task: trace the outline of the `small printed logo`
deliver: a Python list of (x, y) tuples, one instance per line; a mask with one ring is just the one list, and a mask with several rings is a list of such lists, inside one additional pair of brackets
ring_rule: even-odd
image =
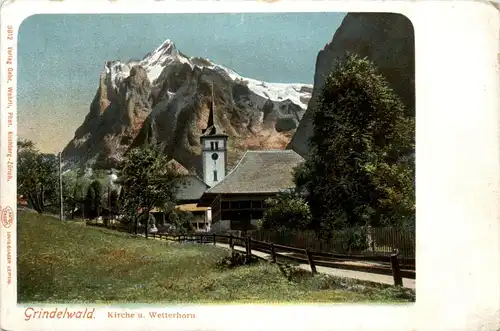
[(1, 216), (1, 220), (2, 224), (5, 228), (9, 228), (13, 223), (13, 211), (11, 207), (7, 206), (2, 211)]

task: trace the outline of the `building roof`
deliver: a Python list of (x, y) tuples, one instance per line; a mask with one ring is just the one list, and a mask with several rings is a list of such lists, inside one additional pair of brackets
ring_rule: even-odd
[(167, 165), (172, 167), (173, 169), (177, 170), (180, 174), (184, 175), (188, 175), (189, 173), (189, 171), (175, 159), (171, 159), (171, 160), (167, 162)]
[(192, 204), (187, 204), (177, 205), (175, 208), (176, 210), (194, 212), (203, 212), (207, 210), (209, 208), (207, 207), (199, 207), (198, 208), (197, 203), (190, 203)]
[(221, 181), (210, 189), (206, 191), (206, 194), (230, 194), (253, 193), (276, 193), (286, 189), (294, 187), (293, 178), (293, 169), (304, 161), (302, 157), (292, 150), (264, 150), (262, 151), (247, 151), (233, 170)]
[(211, 90), (211, 100), (208, 120), (206, 128), (202, 130), (202, 134), (200, 138), (200, 140), (207, 137), (222, 137), (227, 138), (228, 136), (226, 135), (216, 119), (215, 112), (214, 88), (214, 86), (212, 81)]
[(176, 195), (177, 200), (183, 201), (190, 200), (198, 200), (209, 187), (206, 183), (197, 176), (193, 174), (185, 176), (186, 181), (185, 184), (180, 186)]
[(190, 200), (198, 200), (209, 187), (203, 180), (194, 173), (189, 172), (186, 168), (177, 161), (175, 159), (171, 159), (167, 164), (177, 170), (180, 174), (184, 175), (186, 180), (185, 184), (180, 186), (176, 195), (177, 200), (183, 201)]

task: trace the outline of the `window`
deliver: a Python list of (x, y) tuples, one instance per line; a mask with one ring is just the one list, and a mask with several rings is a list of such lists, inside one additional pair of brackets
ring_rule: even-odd
[(252, 204), (252, 208), (254, 208), (258, 209), (262, 208), (262, 202), (260, 201), (252, 201), (251, 204)]
[(218, 150), (219, 149), (218, 144), (218, 142), (215, 142), (215, 149)]
[(215, 169), (213, 172), (213, 181), (218, 181), (217, 176), (217, 172)]
[(215, 150), (215, 148), (214, 145), (215, 147), (214, 142), (210, 142), (211, 150)]
[(239, 208), (242, 209), (249, 209), (251, 208), (251, 204), (250, 201), (240, 201)]

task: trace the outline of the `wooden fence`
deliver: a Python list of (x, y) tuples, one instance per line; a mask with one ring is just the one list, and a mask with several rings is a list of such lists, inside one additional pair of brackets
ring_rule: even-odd
[(398, 251), (388, 255), (337, 254), (315, 251), (308, 248), (301, 248), (277, 244), (254, 239), (250, 237), (232, 236), (234, 235), (206, 234), (174, 235), (162, 233), (151, 234), (151, 238), (156, 238), (180, 242), (193, 242), (203, 244), (209, 243), (214, 244), (219, 243), (228, 244), (232, 250), (236, 246), (244, 247), (247, 255), (251, 255), (253, 251), (265, 253), (269, 255), (271, 262), (278, 263), (283, 263), (291, 261), (309, 264), (312, 274), (316, 274), (317, 270), (316, 266), (321, 266), (340, 269), (351, 270), (384, 275), (389, 275), (393, 277), (395, 286), (403, 286), (403, 278), (415, 279), (416, 275), (414, 259), (402, 259), (398, 258)]
[[(353, 229), (337, 230), (333, 232), (331, 238), (326, 241), (318, 238), (313, 231), (300, 231), (291, 233), (262, 230), (254, 230), (245, 232), (247, 235), (258, 241), (272, 242), (278, 244), (317, 251), (347, 254), (357, 254), (370, 255), (390, 254), (396, 250), (399, 250), (399, 256), (407, 259), (415, 259), (415, 228), (353, 228)], [(359, 237), (357, 243), (350, 241), (355, 235), (356, 230)], [(241, 231), (237, 231), (239, 235), (246, 235)]]

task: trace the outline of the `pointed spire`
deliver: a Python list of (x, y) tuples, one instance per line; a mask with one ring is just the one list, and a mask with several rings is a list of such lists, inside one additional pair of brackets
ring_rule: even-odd
[(211, 88), (211, 100), (210, 104), (209, 117), (207, 122), (207, 126), (206, 128), (202, 130), (202, 134), (205, 135), (213, 135), (222, 133), (221, 129), (216, 125), (215, 118), (215, 106), (214, 89), (214, 85), (212, 81)]

